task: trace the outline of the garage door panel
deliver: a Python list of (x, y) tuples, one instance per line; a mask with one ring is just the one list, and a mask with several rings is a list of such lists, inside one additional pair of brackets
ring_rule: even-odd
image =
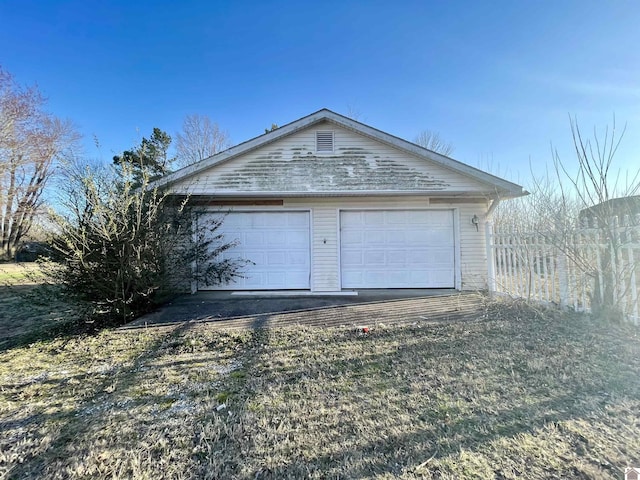
[(406, 258), (408, 263), (416, 265), (424, 266), (429, 265), (433, 263), (433, 258), (428, 250), (424, 249), (408, 250)]
[(282, 248), (285, 244), (287, 240), (287, 234), (283, 231), (278, 231), (274, 232), (265, 232), (265, 241), (267, 246), (272, 248), (274, 247), (278, 248)]
[[(309, 278), (308, 274), (303, 272), (287, 272), (286, 277), (286, 284), (288, 285), (292, 284), (297, 285), (307, 283), (308, 285)], [(288, 288), (283, 286), (280, 288)]]
[[(364, 239), (364, 244), (374, 246), (377, 245), (385, 245), (386, 241), (386, 233), (383, 231), (373, 230), (369, 230), (371, 231), (367, 231), (367, 235)], [(362, 237), (364, 236), (361, 232), (360, 236)]]
[[(243, 278), (237, 278), (228, 285), (212, 287), (200, 285), (201, 290), (211, 288), (220, 289), (308, 289), (310, 285), (310, 212), (232, 212), (226, 215), (218, 233), (223, 233), (225, 242), (239, 241), (237, 245), (224, 252), (222, 259), (238, 259), (249, 260), (251, 263), (243, 267)], [(216, 218), (217, 214), (203, 214), (202, 223), (207, 222), (207, 218)]]
[(267, 264), (264, 252), (260, 251), (253, 251), (247, 250), (242, 253), (242, 257), (237, 256), (234, 258), (243, 258), (255, 264), (255, 266), (263, 266)]
[(259, 215), (261, 225), (273, 227), (286, 227), (288, 224), (288, 215), (273, 215), (262, 213), (264, 214)]
[(361, 224), (365, 225), (374, 226), (379, 225), (383, 220), (383, 213), (376, 211), (363, 212), (362, 217)]
[(265, 282), (264, 273), (255, 272), (250, 276), (244, 278), (236, 280), (236, 282), (241, 281), (245, 286), (252, 287), (258, 287)]
[(287, 263), (291, 265), (308, 265), (309, 259), (308, 253), (304, 252), (287, 252)]
[(413, 270), (414, 271), (411, 271), (409, 276), (410, 280), (413, 284), (422, 284), (429, 283), (430, 279), (430, 273), (426, 272), (417, 271)]
[(428, 231), (428, 235), (427, 244), (435, 246), (445, 244), (450, 242), (451, 236), (451, 229), (447, 228), (434, 228)]
[(342, 276), (342, 280), (343, 284), (364, 284), (363, 276), (362, 272), (348, 271), (343, 271)]
[(309, 237), (308, 230), (304, 231), (290, 231), (286, 236), (286, 241), (284, 245), (295, 248), (301, 248), (308, 249), (309, 241)]
[[(236, 227), (240, 225), (242, 221), (242, 219), (238, 217), (222, 214), (221, 215), (224, 224), (227, 229), (232, 230)], [(209, 218), (213, 215), (207, 215), (200, 218), (201, 223), (208, 221), (207, 218), (208, 216)]]
[(405, 232), (405, 240), (413, 244), (421, 244), (428, 245), (430, 241), (431, 237), (430, 233), (427, 229), (417, 227), (417, 228)]
[(429, 219), (431, 218), (430, 213), (434, 213), (422, 210), (417, 210), (415, 211), (408, 211), (407, 218), (410, 223), (414, 225), (425, 225), (429, 223)]
[(388, 250), (386, 256), (386, 260), (387, 264), (392, 266), (397, 265), (406, 265), (407, 263), (406, 253), (405, 250)]
[(286, 252), (281, 251), (279, 252), (267, 252), (267, 266), (282, 266), (287, 264), (287, 256)]
[(262, 247), (266, 242), (265, 236), (264, 232), (258, 232), (247, 232), (241, 235), (241, 242), (245, 248), (250, 248), (258, 246)]
[(271, 272), (267, 273), (267, 282), (277, 288), (277, 287), (285, 284), (286, 280), (286, 276), (285, 272), (280, 271), (278, 272)]
[(373, 251), (368, 251), (363, 253), (363, 262), (369, 265), (386, 265), (386, 255), (385, 251), (381, 250), (375, 250)]
[(426, 212), (429, 216), (429, 225), (453, 226), (453, 220), (452, 211), (432, 211)]
[(363, 242), (363, 236), (361, 232), (355, 231), (350, 231), (344, 233), (341, 240), (342, 240), (343, 245), (347, 246), (354, 245), (361, 245)]
[(454, 268), (455, 260), (454, 249), (453, 212), (449, 210), (377, 210), (375, 211), (345, 211), (340, 213), (341, 229), (341, 276), (343, 288), (454, 288)]
[(387, 225), (404, 225), (408, 224), (409, 220), (407, 217), (408, 212), (404, 211), (385, 211), (379, 220), (383, 222)]
[(406, 233), (404, 230), (392, 230), (386, 232), (385, 235), (386, 245), (398, 244), (403, 245), (407, 242)]
[(454, 253), (447, 248), (435, 248), (431, 250), (426, 252), (426, 257), (428, 262), (436, 266), (443, 266), (441, 265), (449, 266), (453, 264), (454, 258)]
[(343, 250), (341, 259), (343, 265), (363, 265), (363, 252), (359, 251), (349, 251)]
[(309, 227), (310, 223), (310, 219), (308, 214), (306, 215), (301, 215), (297, 213), (287, 215), (287, 225), (294, 227)]
[(348, 223), (355, 226), (362, 225), (362, 212), (348, 211), (346, 211), (341, 213), (343, 220)]
[(392, 281), (397, 274), (396, 272), (390, 271), (368, 270), (362, 276), (364, 284), (379, 284), (385, 281)]
[(450, 281), (450, 274), (449, 270), (444, 269), (446, 270), (435, 270), (432, 272), (432, 276), (431, 280), (436, 284), (444, 284)]

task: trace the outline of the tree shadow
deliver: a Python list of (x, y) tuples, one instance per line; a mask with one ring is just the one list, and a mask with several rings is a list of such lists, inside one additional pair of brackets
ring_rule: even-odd
[(41, 285), (25, 284), (0, 286), (0, 352), (23, 346), (34, 342), (68, 338), (97, 331), (92, 324), (81, 321), (75, 309), (61, 300), (54, 290)]
[[(187, 446), (175, 444), (171, 451), (197, 451), (203, 429), (211, 425), (220, 432), (231, 449), (238, 452), (245, 448), (245, 439), (234, 437), (236, 417), (227, 416), (227, 411), (243, 412), (251, 390), (246, 385), (258, 360), (264, 342), (268, 342), (268, 315), (256, 319), (255, 330), (237, 334), (216, 333), (215, 339), (231, 337), (242, 349), (232, 358), (228, 352), (215, 352), (219, 344), (202, 341), (195, 352), (189, 350), (193, 342), (201, 337), (198, 324), (191, 322), (172, 327), (164, 334), (158, 335), (133, 362), (101, 380), (72, 408), (63, 412), (39, 413), (22, 418), (4, 420), (0, 426), (10, 431), (53, 421), (60, 425), (47, 441), (48, 447), (12, 466), (6, 477), (11, 479), (38, 478), (51, 474), (52, 465), (70, 466), (63, 460), (67, 458), (81, 461), (103, 430), (116, 437), (99, 440), (120, 450), (124, 447), (134, 449), (141, 445), (149, 446), (157, 435), (159, 444), (165, 444), (174, 433), (176, 418), (186, 414), (185, 424), (190, 431), (187, 436), (192, 445)], [(135, 397), (141, 385), (154, 382), (156, 370), (168, 368), (178, 375), (203, 368), (211, 358), (236, 365), (225, 374), (221, 385), (209, 382), (186, 394), (178, 392), (169, 394), (144, 393), (142, 397)], [(137, 418), (127, 427), (139, 429), (136, 440), (127, 437), (123, 430), (115, 432), (109, 430), (118, 414), (130, 419), (127, 408), (159, 409), (156, 413)], [(178, 465), (185, 471), (198, 471), (205, 475), (208, 459), (198, 454), (187, 454), (188, 464)], [(241, 462), (228, 462), (219, 467), (227, 473), (238, 472), (241, 467)], [(216, 392), (225, 394), (218, 402), (219, 406), (226, 402), (228, 406), (218, 411), (215, 407)], [(136, 475), (125, 467), (122, 472), (123, 478)], [(156, 457), (153, 468), (160, 468), (163, 459)], [(44, 379), (52, 384), (70, 381), (66, 378), (61, 380)], [(82, 382), (86, 375), (76, 375), (74, 381)], [(29, 383), (10, 386), (18, 391)], [(117, 388), (112, 393), (107, 390), (117, 382)], [(154, 446), (147, 454), (158, 455)], [(118, 435), (126, 436), (120, 443)]]
[[(14, 464), (6, 473), (6, 478), (12, 479), (35, 478), (41, 478), (45, 475), (46, 469), (51, 461), (70, 456), (77, 455), (78, 449), (84, 448), (77, 443), (98, 423), (103, 421), (102, 415), (93, 416), (86, 414), (93, 408), (106, 403), (110, 397), (109, 386), (118, 381), (135, 382), (136, 372), (155, 355), (158, 348), (172, 336), (180, 335), (190, 325), (184, 325), (160, 336), (147, 346), (144, 354), (137, 357), (130, 366), (125, 366), (102, 379), (96, 382), (90, 393), (82, 395), (81, 399), (73, 408), (62, 411), (54, 411), (50, 413), (38, 413), (24, 419), (2, 422), (7, 429), (12, 425), (17, 427), (24, 428), (31, 424), (43, 424), (54, 419), (59, 426), (49, 440), (46, 447), (34, 455), (23, 458), (22, 462)], [(69, 378), (65, 377), (59, 380), (46, 380), (51, 384), (60, 384), (69, 382)], [(88, 373), (75, 376), (77, 380), (81, 381), (92, 375)], [(20, 385), (13, 387), (19, 390)]]
[[(619, 343), (601, 344), (603, 328), (587, 324), (573, 339), (564, 334), (576, 325), (516, 321), (438, 324), (374, 330), (367, 336), (350, 329), (334, 329), (321, 334), (300, 335), (296, 328), (272, 330), (273, 315), (254, 316), (249, 330), (235, 334), (242, 347), (237, 356), (237, 369), (223, 383), (226, 407), (218, 412), (205, 391), (196, 394), (194, 401), (207, 401), (207, 411), (187, 412), (193, 433), (187, 444), (175, 444), (175, 451), (200, 449), (202, 436), (210, 434), (209, 428), (220, 432), (220, 438), (204, 442), (210, 450), (194, 452), (180, 467), (191, 471), (195, 477), (208, 475), (213, 478), (287, 478), (322, 477), (361, 478), (379, 474), (399, 476), (430, 457), (436, 461), (458, 454), (462, 450), (475, 452), (497, 439), (511, 438), (573, 419), (588, 419), (589, 409), (606, 409), (611, 403), (640, 396), (640, 357), (630, 363), (617, 363)], [(114, 378), (104, 380), (66, 416), (49, 449), (13, 468), (9, 479), (42, 475), (49, 461), (76, 455), (93, 431), (110, 421), (105, 414), (83, 415), (88, 406), (101, 404), (112, 398), (103, 391)], [(176, 327), (154, 340), (140, 357), (116, 375), (123, 380), (116, 397), (125, 398), (140, 384), (150, 380), (146, 373), (155, 368), (172, 367), (178, 372), (186, 372), (203, 358), (176, 358), (191, 344), (186, 341), (205, 337), (206, 325), (190, 322)], [(289, 391), (303, 396), (315, 391), (328, 401), (289, 429), (278, 428), (265, 446), (259, 425), (283, 414), (263, 401), (277, 395), (291, 403), (297, 400)], [(404, 417), (387, 416), (393, 427), (383, 423), (364, 434), (361, 425), (362, 417), (328, 415), (326, 411), (343, 406), (349, 401), (351, 410), (386, 415), (385, 408), (402, 410)], [(281, 445), (310, 427), (325, 422), (327, 430), (316, 438), (319, 448), (311, 452), (294, 443), (288, 452), (286, 463), (272, 460)], [(154, 432), (174, 429), (169, 416), (159, 415), (142, 427)], [(200, 355), (212, 354), (221, 342), (202, 340)], [(344, 377), (359, 394), (353, 397), (337, 383)], [(554, 372), (553, 363), (562, 352), (565, 370)], [(300, 385), (323, 385), (321, 390), (294, 390)], [(586, 363), (594, 365), (593, 371), (570, 372)], [(340, 353), (324, 362), (323, 353), (334, 349)], [(288, 364), (276, 363), (279, 354), (293, 358)], [(167, 399), (160, 395), (146, 399), (155, 405)], [(408, 398), (424, 399), (415, 404), (406, 402)], [(307, 351), (317, 351), (314, 357), (304, 358)], [(376, 404), (377, 394), (385, 400)]]
[[(398, 426), (382, 426), (370, 432), (368, 439), (361, 436), (363, 418), (341, 417), (338, 423), (327, 425), (331, 431), (317, 441), (319, 446), (334, 444), (330, 453), (311, 454), (293, 451), (285, 463), (277, 465), (270, 464), (257, 471), (256, 478), (296, 478), (302, 476), (325, 475), (348, 478), (362, 478), (377, 474), (397, 476), (410, 470), (429, 458), (437, 460), (466, 451), (474, 452), (501, 438), (512, 438), (571, 420), (588, 420), (594, 409), (602, 411), (619, 401), (632, 401), (640, 395), (639, 364), (619, 364), (610, 360), (616, 356), (615, 346), (589, 351), (592, 334), (588, 332), (574, 345), (567, 345), (565, 338), (557, 334), (564, 327), (556, 327), (555, 331), (543, 332), (540, 339), (527, 339), (528, 333), (524, 328), (520, 336), (512, 334), (513, 352), (508, 352), (509, 345), (501, 342), (491, 342), (483, 348), (507, 348), (504, 357), (508, 364), (491, 364), (490, 359), (485, 361), (487, 371), (493, 375), (479, 393), (462, 382), (452, 384), (449, 391), (442, 390), (436, 358), (446, 358), (457, 347), (469, 350), (456, 361), (446, 360), (453, 369), (450, 373), (463, 377), (470, 372), (466, 364), (482, 354), (469, 338), (442, 342), (432, 336), (402, 347), (402, 356), (418, 359), (426, 355), (434, 360), (427, 363), (434, 371), (425, 373), (422, 380), (424, 389), (418, 393), (412, 383), (420, 368), (403, 380), (396, 377), (392, 382), (393, 396), (401, 404), (405, 395), (420, 394), (435, 401), (424, 401), (421, 409), (404, 412), (413, 417), (403, 432), (397, 433)], [(371, 350), (323, 366), (322, 371), (304, 372), (295, 366), (278, 370), (269, 382), (272, 386), (271, 395), (276, 395), (299, 382), (325, 382), (325, 390), (330, 380), (346, 376), (357, 381), (361, 374), (384, 378), (391, 365), (389, 352), (376, 353), (373, 344)], [(573, 348), (578, 356), (574, 362), (587, 361), (594, 365), (592, 372), (581, 372), (577, 378), (557, 379), (554, 384), (551, 378), (568, 372), (553, 372), (548, 362), (552, 353)], [(305, 426), (334, 421), (321, 412), (309, 412), (307, 419), (280, 433), (283, 442), (294, 432), (305, 430)], [(361, 399), (349, 407), (354, 411), (365, 411), (386, 406)], [(379, 392), (374, 382), (369, 388), (356, 385), (370, 399)], [(484, 393), (497, 395), (500, 402), (483, 406)], [(437, 409), (441, 396), (447, 398), (444, 411)], [(278, 435), (274, 435), (272, 449), (278, 451)], [(547, 348), (537, 355), (536, 346), (545, 343)], [(447, 333), (464, 333), (450, 328)], [(282, 411), (274, 411), (272, 415), (283, 415)], [(398, 423), (408, 421), (398, 418)]]

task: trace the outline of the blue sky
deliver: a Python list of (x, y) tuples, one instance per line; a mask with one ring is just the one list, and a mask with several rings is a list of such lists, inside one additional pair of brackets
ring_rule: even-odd
[[(454, 158), (526, 184), (531, 162), (539, 173), (550, 160), (551, 142), (568, 162), (573, 162), (568, 117), (575, 115), (586, 134), (612, 123), (614, 113), (619, 127), (628, 126), (617, 160), (620, 167), (636, 172), (640, 167), (640, 2), (635, 1), (424, 1), (220, 2), (4, 0), (0, 2), (0, 64), (24, 84), (37, 84), (49, 99), (50, 112), (73, 121), (85, 137), (85, 155), (110, 161), (113, 155), (133, 146), (155, 126), (175, 135), (187, 113), (207, 114), (229, 132), (234, 144), (259, 135), (273, 123), (284, 124), (325, 107), (344, 114), (357, 110), (361, 122), (410, 140), (424, 128), (436, 131), (455, 145)], [(100, 152), (94, 147), (93, 136), (100, 140)]]

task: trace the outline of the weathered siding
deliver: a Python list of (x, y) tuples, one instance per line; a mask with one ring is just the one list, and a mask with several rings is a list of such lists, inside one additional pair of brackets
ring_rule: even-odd
[[(177, 191), (186, 191), (196, 194), (232, 194), (277, 192), (286, 193), (302, 193), (391, 192), (397, 191), (412, 192), (475, 192), (486, 191), (487, 187), (475, 180), (347, 129), (325, 122), (289, 136), (213, 167), (193, 177), (178, 182), (173, 188)], [(319, 130), (334, 130), (334, 153), (316, 154), (315, 133)]]

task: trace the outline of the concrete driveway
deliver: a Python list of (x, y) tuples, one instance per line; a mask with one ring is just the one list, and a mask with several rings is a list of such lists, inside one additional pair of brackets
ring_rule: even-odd
[[(348, 312), (385, 310), (381, 304), (394, 304), (394, 309), (403, 308), (407, 317), (412, 312), (422, 318), (436, 311), (440, 314), (453, 314), (477, 310), (477, 303), (470, 295), (447, 289), (434, 289), (432, 290), (360, 290), (357, 295), (333, 296), (301, 295), (275, 296), (271, 294), (257, 294), (245, 295), (226, 292), (199, 292), (195, 294), (181, 296), (152, 313), (139, 318), (125, 327), (134, 328), (142, 326), (163, 325), (187, 322), (218, 322), (229, 324), (229, 320), (248, 320), (252, 325), (259, 326), (268, 318), (285, 318), (292, 323), (309, 322), (321, 318), (325, 319), (323, 325), (330, 319), (344, 318)], [(281, 315), (298, 313), (306, 315)], [(235, 322), (241, 325), (248, 322)], [(465, 301), (459, 301), (463, 296)], [(466, 308), (461, 307), (463, 302)], [(412, 307), (407, 311), (408, 306)]]

